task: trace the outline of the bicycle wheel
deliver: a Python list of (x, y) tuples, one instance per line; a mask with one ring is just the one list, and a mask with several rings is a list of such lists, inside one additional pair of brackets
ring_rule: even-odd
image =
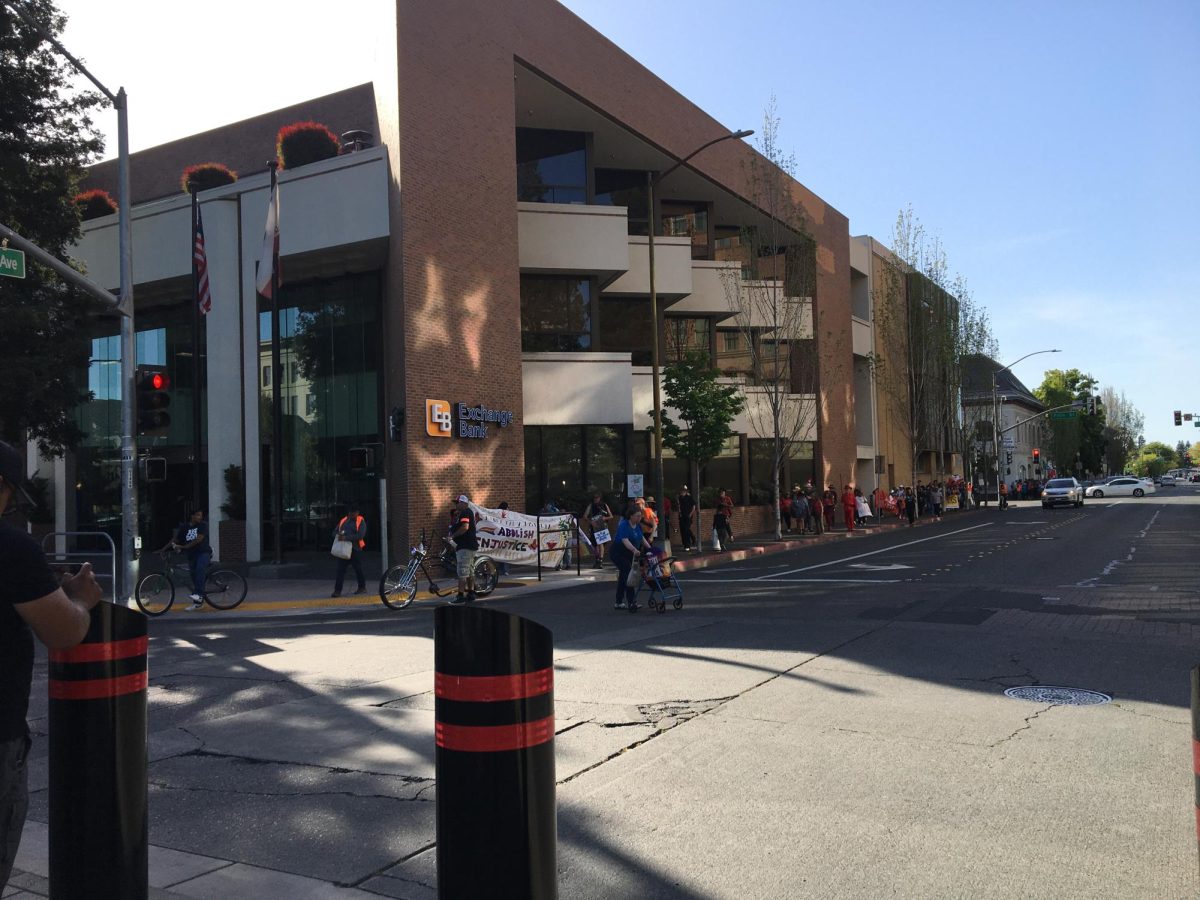
[(398, 610), (404, 609), (412, 603), (417, 593), (417, 580), (414, 572), (412, 577), (406, 578), (408, 571), (408, 565), (398, 565), (390, 568), (380, 580), (379, 595), (384, 605), (391, 609)]
[(477, 561), (474, 568), (474, 580), (475, 592), (477, 596), (486, 596), (494, 590), (498, 582), (498, 568), (493, 560), (485, 557)]
[(208, 573), (205, 584), (206, 601), (216, 609), (227, 610), (235, 608), (245, 599), (247, 592), (247, 584), (244, 578), (237, 573), (229, 570), (220, 570)]
[(140, 610), (148, 616), (158, 616), (167, 612), (173, 603), (175, 590), (173, 582), (165, 574), (156, 572), (147, 575), (139, 581), (135, 593), (135, 601)]

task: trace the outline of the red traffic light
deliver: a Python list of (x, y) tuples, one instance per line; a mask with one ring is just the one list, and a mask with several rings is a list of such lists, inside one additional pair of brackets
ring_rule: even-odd
[(1032, 452), (1033, 459), (1036, 461), (1040, 458), (1040, 448), (1034, 448)]
[(156, 390), (163, 390), (169, 387), (169, 380), (168, 376), (160, 372), (154, 372), (150, 378), (150, 386)]

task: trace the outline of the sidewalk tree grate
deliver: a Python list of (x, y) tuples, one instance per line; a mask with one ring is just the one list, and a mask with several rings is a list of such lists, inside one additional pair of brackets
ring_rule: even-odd
[(1077, 706), (1101, 705), (1111, 702), (1112, 698), (1103, 693), (1082, 689), (1056, 686), (1028, 685), (1008, 688), (1003, 692), (1007, 697), (1041, 703), (1050, 703), (1058, 705)]

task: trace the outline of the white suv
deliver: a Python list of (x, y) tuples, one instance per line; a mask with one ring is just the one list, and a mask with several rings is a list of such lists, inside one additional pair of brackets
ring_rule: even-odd
[(1068, 478), (1055, 478), (1050, 480), (1045, 484), (1042, 494), (1042, 509), (1047, 509), (1057, 505), (1067, 505), (1077, 507), (1082, 507), (1084, 503), (1084, 487), (1073, 477)]

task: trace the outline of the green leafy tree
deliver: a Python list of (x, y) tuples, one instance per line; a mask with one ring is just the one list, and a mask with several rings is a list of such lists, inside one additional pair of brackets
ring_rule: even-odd
[[(1105, 453), (1108, 439), (1105, 433), (1105, 416), (1102, 410), (1100, 415), (1090, 416), (1082, 413), (1074, 418), (1049, 420), (1046, 426), (1051, 462), (1060, 474), (1084, 477), (1102, 472), (1105, 465)], [(1046, 371), (1042, 384), (1032, 393), (1048, 408), (1074, 404), (1086, 405), (1087, 399), (1097, 391), (1097, 380), (1077, 369), (1063, 370)]]
[[(63, 258), (80, 233), (80, 213), (74, 201), (84, 168), (104, 147), (91, 122), (90, 113), (100, 102), (99, 95), (71, 91), (72, 69), (8, 4), (0, 4), (0, 181), (0, 221), (56, 257)], [(78, 441), (81, 433), (75, 422), (75, 408), (88, 396), (79, 385), (79, 373), (86, 368), (90, 350), (79, 325), (87, 304), (51, 272), (31, 262), (25, 280), (5, 279), (0, 292), (0, 408), (0, 436), (13, 443), (36, 438), (43, 453), (54, 456)], [(49, 0), (24, 0), (22, 8), (50, 34), (60, 35), (66, 20)]]
[(662, 383), (667, 405), (679, 417), (676, 422), (665, 407), (662, 414), (663, 443), (679, 457), (689, 462), (690, 483), (698, 487), (700, 469), (719, 454), (726, 440), (732, 433), (729, 425), (744, 407), (744, 401), (737, 387), (718, 384), (719, 373), (712, 368), (706, 354), (693, 351), (663, 369)]
[(1178, 467), (1179, 461), (1174, 449), (1162, 442), (1149, 442), (1140, 448), (1137, 456), (1133, 461), (1131, 467), (1134, 474), (1141, 476), (1159, 476), (1169, 469)]

